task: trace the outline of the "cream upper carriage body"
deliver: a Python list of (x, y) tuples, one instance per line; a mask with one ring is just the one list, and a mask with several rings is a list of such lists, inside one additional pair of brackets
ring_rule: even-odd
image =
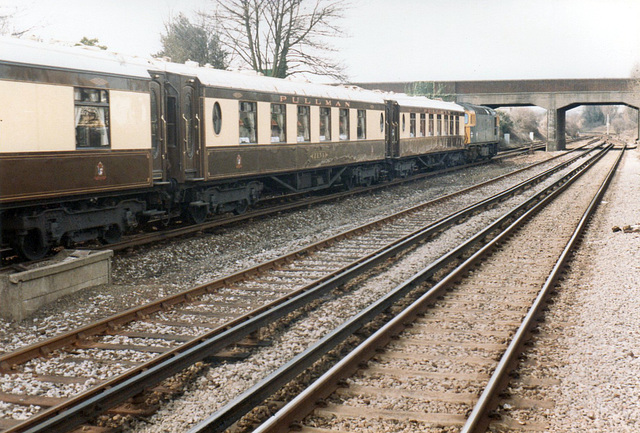
[[(145, 148), (150, 145), (149, 130), (148, 61), (96, 49), (62, 46), (0, 36), (0, 121), (0, 152), (72, 151), (87, 143), (76, 143), (76, 123), (83, 121), (81, 106), (88, 107), (84, 111), (98, 118), (93, 122), (110, 123), (110, 133), (100, 139), (100, 147), (125, 150)], [(95, 89), (108, 89), (108, 97), (99, 93)], [(90, 90), (82, 95), (83, 88)]]
[[(252, 71), (228, 71), (199, 66), (189, 63), (179, 64), (154, 60), (154, 66), (166, 72), (195, 77), (204, 88), (205, 141), (207, 146), (228, 146), (240, 144), (283, 144), (335, 142), (358, 138), (358, 123), (366, 132), (366, 139), (379, 140), (384, 139), (384, 131), (380, 127), (380, 116), (384, 116), (384, 100), (380, 93), (356, 88), (318, 84), (292, 79), (282, 79), (262, 76)], [(291, 120), (285, 125), (271, 125), (277, 118), (276, 114), (283, 114), (285, 119)], [(256, 123), (247, 127), (252, 130), (238, 130), (238, 126), (248, 120)], [(221, 126), (214, 127), (214, 112), (221, 117)], [(361, 130), (360, 139), (365, 139)]]

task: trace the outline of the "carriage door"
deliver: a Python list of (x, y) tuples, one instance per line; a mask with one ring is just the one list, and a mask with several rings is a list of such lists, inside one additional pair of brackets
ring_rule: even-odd
[(173, 85), (167, 81), (165, 88), (165, 110), (163, 122), (166, 129), (166, 170), (168, 179), (174, 179), (179, 182), (184, 182), (178, 130), (179, 129), (178, 116), (178, 111), (179, 97), (178, 93)]
[(182, 88), (181, 95), (181, 103), (179, 120), (180, 124), (180, 142), (184, 171), (184, 179), (193, 181), (202, 180), (201, 171), (200, 131), (199, 100), (195, 80), (193, 79), (187, 79)]
[(195, 80), (196, 79), (173, 74), (167, 74), (164, 86), (164, 95), (165, 113), (164, 122), (166, 130), (166, 170), (168, 179), (172, 179), (179, 183), (190, 181), (202, 180), (201, 175), (199, 124), (198, 106), (199, 100)]
[(387, 120), (386, 137), (387, 155), (390, 157), (397, 157), (399, 154), (399, 106), (397, 102), (393, 101), (387, 101), (386, 107), (385, 112), (386, 110), (385, 116)]
[(154, 183), (158, 184), (167, 180), (166, 171), (166, 144), (165, 140), (166, 134), (166, 121), (164, 107), (163, 86), (161, 82), (155, 80), (150, 82), (151, 126), (152, 150), (151, 148), (152, 156), (153, 178)]

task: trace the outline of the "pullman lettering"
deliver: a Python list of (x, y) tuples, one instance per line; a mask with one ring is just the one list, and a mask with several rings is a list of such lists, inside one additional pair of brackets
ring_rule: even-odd
[(313, 98), (282, 95), (280, 95), (279, 99), (280, 103), (290, 103), (295, 104), (314, 105), (318, 106), (339, 107), (350, 108), (351, 104), (349, 101), (340, 101), (334, 100)]

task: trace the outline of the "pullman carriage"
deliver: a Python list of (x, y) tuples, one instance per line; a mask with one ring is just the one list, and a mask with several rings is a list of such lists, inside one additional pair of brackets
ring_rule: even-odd
[(323, 189), (341, 183), (349, 185), (368, 184), (379, 180), (383, 172), (385, 156), (385, 143), (384, 100), (375, 92), (305, 83), (234, 72), (164, 63), (165, 73), (194, 77), (194, 84), (199, 90), (199, 109), (197, 119), (200, 135), (196, 153), (201, 153), (202, 173), (198, 177), (191, 194), (195, 205), (205, 208), (201, 213), (232, 211), (240, 212), (257, 200), (262, 190), (299, 192)]
[(433, 167), (450, 166), (462, 162), (464, 157), (464, 147), (462, 129), (464, 112), (462, 108), (454, 103), (432, 100), (422, 97), (414, 97), (403, 95), (393, 95), (392, 99), (387, 101), (387, 116), (389, 120), (388, 153), (391, 158), (395, 175), (401, 177), (406, 177), (415, 171), (428, 169)]
[(130, 61), (111, 53), (42, 45), (34, 42), (2, 38), (3, 54), (0, 64), (0, 205), (1, 242), (10, 242), (27, 256), (38, 257), (44, 254), (51, 244), (67, 241), (79, 241), (100, 237), (109, 241), (119, 237), (120, 233), (136, 224), (136, 215), (145, 210), (145, 200), (135, 193), (152, 186), (151, 172), (149, 76), (143, 62)]

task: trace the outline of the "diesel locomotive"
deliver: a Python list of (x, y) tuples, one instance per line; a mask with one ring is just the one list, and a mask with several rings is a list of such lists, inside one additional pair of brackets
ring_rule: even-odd
[(213, 69), (195, 64), (177, 64), (154, 59), (144, 59), (84, 48), (57, 46), (9, 38), (0, 39), (0, 246), (10, 246), (29, 260), (43, 257), (52, 246), (97, 239), (107, 243), (117, 242), (123, 233), (144, 222), (186, 218), (199, 223), (212, 214), (228, 212), (242, 213), (265, 193), (316, 191), (336, 186), (353, 187), (411, 175), (420, 171), (492, 157), (497, 152), (498, 115), (488, 108), (371, 91), (350, 87), (323, 85)]

